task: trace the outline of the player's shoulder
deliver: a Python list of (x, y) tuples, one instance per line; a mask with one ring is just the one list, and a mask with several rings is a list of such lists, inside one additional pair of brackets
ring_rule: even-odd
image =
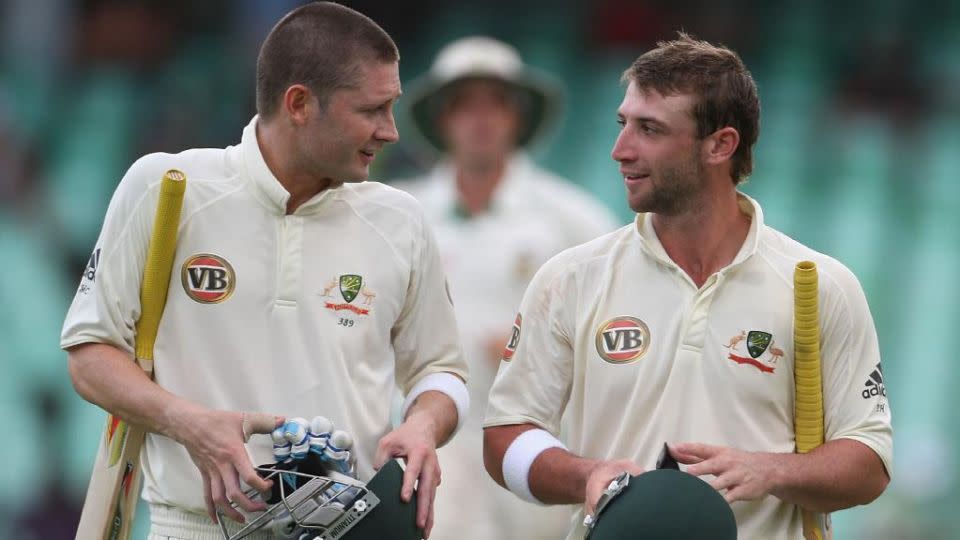
[(853, 272), (844, 264), (835, 258), (805, 245), (788, 235), (769, 226), (765, 225), (761, 228), (758, 249), (763, 258), (777, 271), (781, 273), (792, 283), (792, 276), (797, 263), (804, 261), (811, 261), (815, 263), (818, 271), (820, 287), (828, 290), (833, 289), (837, 292), (845, 293), (860, 292), (861, 288), (859, 281)]
[(420, 205), (414, 196), (402, 189), (376, 181), (370, 181), (344, 184), (348, 196), (367, 204), (398, 209), (402, 211), (418, 211)]
[(418, 176), (420, 177), (404, 177), (390, 180), (388, 186), (413, 196), (419, 200), (424, 194), (428, 193), (434, 184), (429, 177)]
[(413, 222), (418, 224), (424, 221), (422, 205), (412, 194), (397, 188), (375, 181), (344, 184), (341, 190), (341, 199), (351, 206), (354, 211), (371, 221), (380, 222), (396, 223), (406, 221)]
[(172, 169), (180, 170), (186, 175), (188, 180), (219, 181), (226, 181), (236, 175), (235, 167), (228, 156), (229, 149), (211, 148), (195, 148), (176, 153), (157, 152), (145, 155), (135, 161), (129, 169), (122, 182), (132, 184), (141, 189), (148, 189), (159, 184), (165, 172)]

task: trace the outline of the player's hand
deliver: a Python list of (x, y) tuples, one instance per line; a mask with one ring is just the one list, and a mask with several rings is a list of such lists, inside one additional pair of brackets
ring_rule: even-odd
[(722, 494), (728, 503), (755, 499), (765, 496), (773, 490), (778, 468), (777, 454), (770, 453), (750, 452), (732, 448), (696, 443), (681, 443), (669, 445), (671, 455), (680, 463), (689, 465), (684, 471), (695, 476), (711, 475), (715, 477), (707, 482)]
[(283, 424), (283, 418), (259, 413), (245, 413), (211, 410), (193, 411), (187, 422), (182, 422), (176, 438), (185, 446), (191, 458), (201, 473), (204, 489), (204, 499), (209, 517), (216, 524), (216, 510), (218, 506), (224, 514), (238, 522), (244, 522), (243, 515), (231, 506), (231, 501), (249, 512), (266, 510), (266, 505), (261, 501), (253, 501), (244, 494), (240, 484), (241, 480), (254, 489), (265, 493), (271, 488), (272, 482), (261, 478), (255, 471), (244, 446), (245, 441), (254, 433), (268, 433)]
[(410, 502), (417, 482), (418, 503), (416, 523), (424, 532), (424, 538), (429, 538), (433, 525), (433, 503), (437, 487), (442, 480), (436, 451), (435, 430), (433, 419), (428, 413), (411, 413), (399, 427), (379, 440), (373, 468), (380, 469), (390, 458), (403, 457), (405, 461), (405, 471), (400, 495), (404, 502)]
[(592, 468), (587, 478), (585, 489), (585, 500), (584, 504), (585, 516), (595, 516), (595, 511), (598, 500), (614, 478), (625, 472), (633, 476), (643, 473), (644, 469), (630, 460), (615, 460), (613, 461), (602, 461)]

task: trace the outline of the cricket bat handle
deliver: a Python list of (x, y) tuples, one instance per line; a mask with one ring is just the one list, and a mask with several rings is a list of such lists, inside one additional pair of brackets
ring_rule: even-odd
[[(795, 398), (795, 438), (798, 453), (807, 453), (824, 443), (824, 415), (820, 350), (818, 274), (816, 264), (810, 261), (802, 261), (796, 265), (794, 276), (794, 372), (796, 389)], [(829, 522), (829, 515), (821, 515), (802, 509), (803, 532), (805, 540), (826, 540), (832, 538)]]

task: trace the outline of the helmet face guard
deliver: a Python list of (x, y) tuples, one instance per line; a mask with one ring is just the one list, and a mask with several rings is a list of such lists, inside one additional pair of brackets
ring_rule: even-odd
[(337, 540), (341, 538), (380, 504), (380, 499), (364, 483), (345, 475), (326, 469), (319, 456), (315, 456), (298, 463), (282, 463), (254, 467), (260, 477), (273, 481), (272, 492), (266, 497), (254, 489), (244, 493), (253, 500), (259, 500), (267, 503), (267, 510), (260, 512), (247, 512), (235, 504), (231, 505), (247, 519), (240, 531), (230, 534), (225, 519), (217, 510), (217, 520), (225, 540), (240, 540), (258, 532), (269, 532), (277, 538), (304, 540), (308, 539)]

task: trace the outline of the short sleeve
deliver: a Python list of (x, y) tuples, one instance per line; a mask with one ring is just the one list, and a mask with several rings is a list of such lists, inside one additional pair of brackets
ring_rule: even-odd
[(892, 474), (892, 435), (891, 412), (885, 388), (877, 335), (866, 298), (858, 281), (845, 267), (836, 272), (821, 273), (821, 355), (824, 395), (825, 440), (845, 438), (858, 441), (869, 447), (881, 458), (888, 472)]
[(574, 353), (572, 346), (573, 322), (571, 315), (575, 310), (576, 292), (574, 276), (567, 271), (565, 254), (561, 254), (551, 260), (535, 275), (524, 296), (496, 378), (491, 390), (483, 427), (527, 423), (534, 424), (556, 435), (560, 432), (560, 419), (569, 397), (572, 380)]
[(453, 306), (434, 236), (424, 221), (422, 211), (413, 215), (418, 221), (414, 238), (410, 280), (403, 307), (391, 335), (396, 357), (396, 376), (398, 384), (405, 395), (423, 377), (433, 373), (446, 372), (456, 375), (466, 382), (467, 376), (467, 366), (462, 354)]
[(119, 184), (110, 202), (99, 237), (94, 247), (63, 325), (60, 344), (65, 349), (79, 344), (91, 342), (111, 344), (133, 354), (136, 322), (140, 312), (139, 294), (144, 262), (151, 232), (161, 176), (155, 160), (148, 156), (134, 163)]

